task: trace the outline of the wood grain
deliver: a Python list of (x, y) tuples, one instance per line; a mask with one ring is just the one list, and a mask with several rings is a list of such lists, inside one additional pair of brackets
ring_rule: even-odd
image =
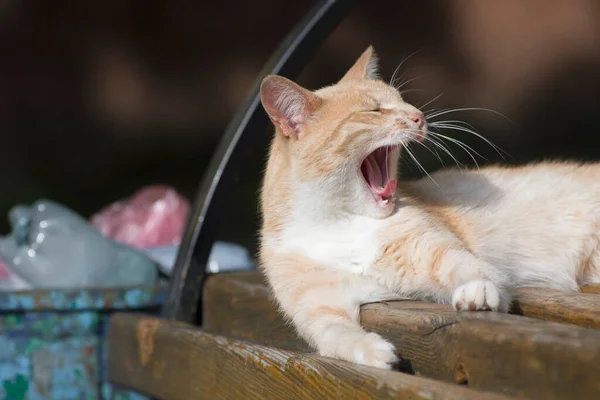
[(517, 290), (515, 306), (515, 312), (522, 315), (539, 319), (571, 324), (586, 327), (600, 329), (600, 295), (591, 294), (575, 293), (551, 289), (535, 288), (523, 288)]
[(161, 319), (132, 314), (118, 314), (112, 317), (109, 333), (108, 364), (108, 378), (112, 383), (166, 400), (229, 399), (373, 399), (447, 399), (500, 400), (508, 397), (473, 390), (454, 385), (391, 371), (359, 366), (310, 354), (301, 354), (229, 339), (206, 333), (189, 325), (173, 324)]
[(581, 290), (582, 293), (593, 294), (600, 294), (600, 284), (594, 284), (592, 285), (586, 285), (582, 286), (580, 290)]
[[(438, 379), (466, 384), (474, 388), (533, 398), (556, 399), (574, 398), (583, 399), (600, 399), (600, 331), (513, 315), (485, 312), (455, 312), (448, 306), (414, 301), (399, 301), (366, 305), (362, 307), (361, 322), (369, 330), (381, 333), (396, 345), (399, 356), (408, 361), (417, 374)], [(306, 350), (307, 346), (279, 316), (260, 276), (250, 273), (211, 276), (205, 289), (204, 327), (207, 331), (249, 340), (271, 346)]]
[(276, 310), (270, 295), (270, 291), (262, 276), (256, 272), (236, 272), (210, 276), (205, 284), (203, 300), (203, 328), (210, 332), (247, 340), (292, 350), (307, 352), (311, 350), (307, 344), (297, 336), (295, 331)]

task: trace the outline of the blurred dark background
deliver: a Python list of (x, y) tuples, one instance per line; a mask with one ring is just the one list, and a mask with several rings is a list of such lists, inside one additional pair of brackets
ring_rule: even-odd
[[(17, 202), (31, 202), (40, 197), (56, 200), (87, 216), (107, 204), (149, 183), (173, 184), (184, 195), (192, 197), (225, 126), (254, 83), (260, 69), (280, 41), (315, 2), (306, 0), (287, 1), (273, 0), (210, 2), (186, 0), (148, 1), (112, 0), (94, 1), (0, 0), (0, 157), (3, 167), (0, 177), (0, 230), (7, 231), (6, 211)], [(467, 112), (444, 116), (471, 122), (479, 131), (509, 154), (505, 161), (485, 142), (465, 132), (448, 132), (488, 158), (477, 161), (521, 163), (548, 158), (594, 160), (599, 158), (600, 4), (597, 0), (496, 0), (417, 0), (395, 1), (372, 0), (359, 3), (327, 41), (304, 72), (299, 83), (313, 89), (335, 82), (369, 44), (373, 44), (381, 59), (381, 74), (388, 80), (398, 63), (417, 50), (421, 50), (401, 67), (404, 81), (419, 77), (401, 89), (409, 89), (405, 97), (418, 106), (443, 93), (430, 107), (480, 107), (494, 109), (512, 119), (512, 124), (492, 113)], [(229, 212), (223, 216), (221, 237), (254, 247), (257, 218), (256, 194), (264, 160), (264, 149), (251, 149), (255, 153), (230, 202)], [(422, 164), (432, 172), (442, 164), (425, 149), (414, 148)], [(407, 179), (420, 176), (419, 169), (407, 162), (401, 170)], [(451, 147), (457, 158), (469, 164), (470, 158), (456, 146)]]

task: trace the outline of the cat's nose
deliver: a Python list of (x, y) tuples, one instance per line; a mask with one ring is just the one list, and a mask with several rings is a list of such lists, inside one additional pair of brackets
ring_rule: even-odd
[(417, 112), (409, 115), (408, 118), (413, 122), (414, 122), (418, 129), (420, 129), (424, 126), (425, 120), (424, 114), (421, 112)]

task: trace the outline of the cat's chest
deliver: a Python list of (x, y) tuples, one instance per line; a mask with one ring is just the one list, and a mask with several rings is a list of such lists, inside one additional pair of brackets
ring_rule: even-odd
[(328, 224), (312, 224), (307, 221), (297, 221), (293, 224), (288, 225), (284, 231), (284, 237), (282, 243), (285, 250), (299, 251), (322, 265), (322, 266), (342, 270), (356, 274), (362, 274), (374, 261), (379, 250), (379, 244), (377, 238), (378, 227), (376, 221), (358, 218), (353, 220)]

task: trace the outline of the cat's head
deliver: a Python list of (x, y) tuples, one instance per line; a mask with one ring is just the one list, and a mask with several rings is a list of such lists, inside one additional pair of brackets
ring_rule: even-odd
[(427, 125), (423, 113), (403, 100), (398, 90), (377, 78), (377, 59), (370, 46), (337, 84), (312, 92), (280, 76), (268, 76), (262, 81), (261, 92), (262, 104), (276, 128), (278, 133), (287, 142), (281, 147), (289, 161), (289, 173), (295, 182), (308, 188), (315, 197), (313, 201), (334, 201), (336, 209), (355, 214), (368, 215), (377, 218), (387, 217), (394, 209), (393, 198), (397, 183), (396, 179), (399, 148), (408, 142), (423, 139), (427, 131)]

